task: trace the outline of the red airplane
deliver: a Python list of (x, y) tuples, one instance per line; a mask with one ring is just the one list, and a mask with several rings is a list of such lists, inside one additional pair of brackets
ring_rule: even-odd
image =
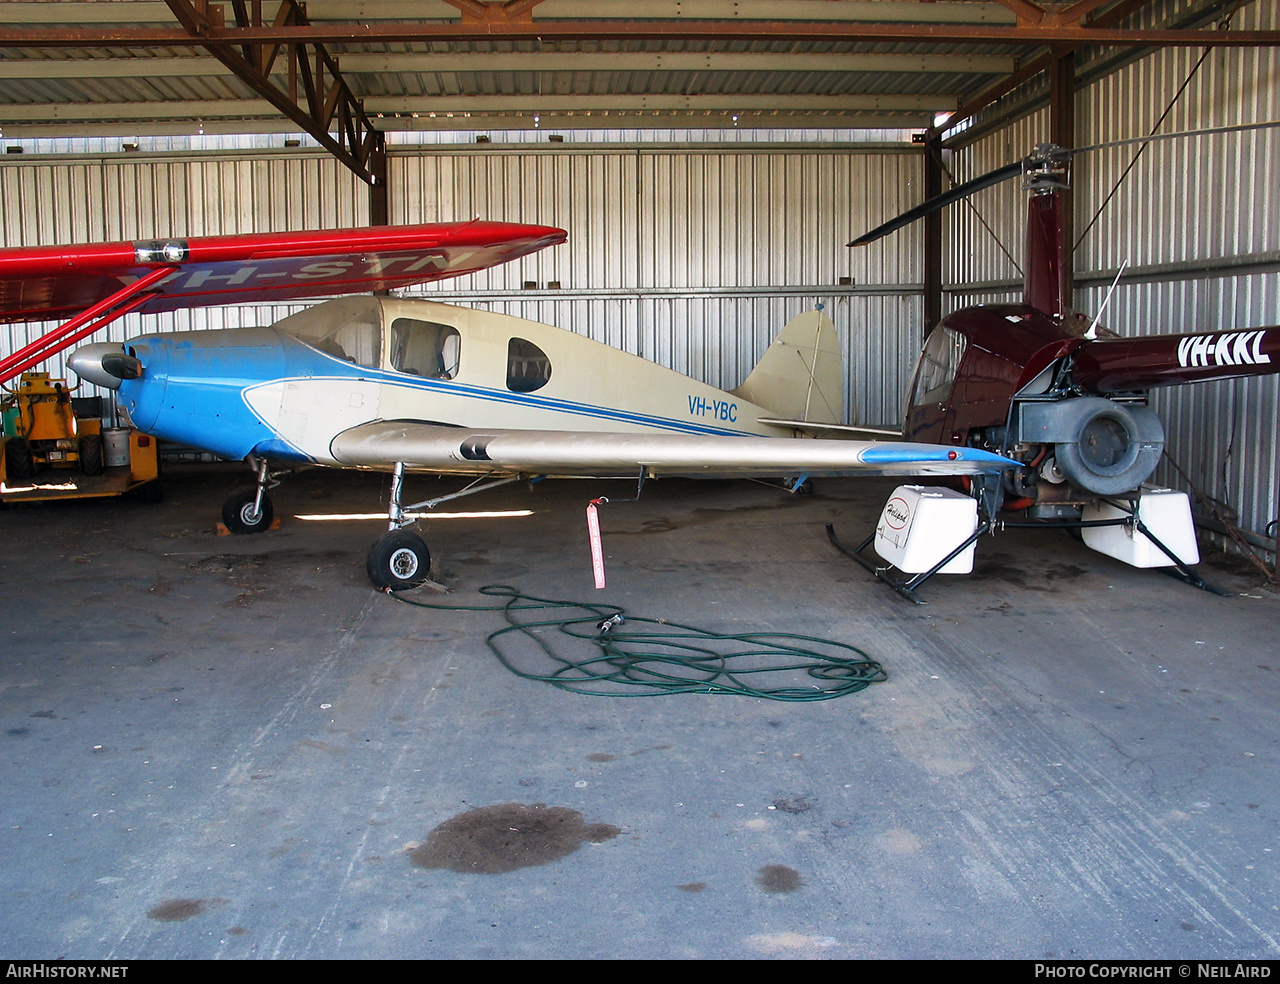
[(1, 384), (130, 312), (153, 313), (200, 306), (286, 300), (389, 290), (479, 271), (565, 241), (568, 234), (554, 227), (480, 221), (291, 233), (258, 234), (0, 250), (0, 323), (72, 319), (0, 361)]

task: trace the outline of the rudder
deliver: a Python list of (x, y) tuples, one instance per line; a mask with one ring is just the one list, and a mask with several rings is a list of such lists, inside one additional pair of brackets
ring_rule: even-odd
[(836, 424), (843, 423), (843, 360), (834, 323), (819, 309), (805, 312), (790, 321), (777, 336), (744, 382), (732, 392), (739, 397), (766, 408), (785, 420)]

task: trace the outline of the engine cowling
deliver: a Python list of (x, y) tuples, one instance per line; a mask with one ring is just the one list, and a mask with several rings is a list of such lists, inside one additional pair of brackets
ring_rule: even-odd
[(1100, 397), (1078, 397), (1050, 403), (1024, 403), (1019, 406), (1018, 440), (1052, 445), (1057, 468), (1071, 484), (1092, 494), (1115, 495), (1137, 489), (1154, 471), (1164, 447), (1163, 426), (1154, 411), (1145, 406), (1120, 403)]

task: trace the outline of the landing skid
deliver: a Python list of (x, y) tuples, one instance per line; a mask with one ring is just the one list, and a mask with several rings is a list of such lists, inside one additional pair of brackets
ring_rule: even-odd
[(1138, 516), (1134, 505), (1107, 498), (1106, 502), (1127, 513), (1124, 517), (1107, 520), (1065, 520), (1009, 521), (998, 523), (999, 528), (1038, 528), (1077, 529), (1128, 526), (1142, 534), (1172, 562), (1172, 567), (1157, 568), (1161, 573), (1194, 587), (1222, 597), (1233, 596), (1233, 592), (1223, 590), (1207, 581), (1192, 567), (1183, 563), (1162, 541), (1157, 538)]
[(850, 550), (838, 540), (832, 524), (826, 524), (826, 532), (831, 543), (844, 554), (862, 566), (902, 597), (918, 605), (928, 604), (914, 592), (917, 588), (966, 550), (983, 535), (992, 529), (992, 522), (988, 518), (980, 523), (975, 532), (954, 550), (927, 571), (909, 576), (886, 563), (876, 564), (864, 553), (876, 537), (874, 531), (857, 548)]
[(852, 551), (838, 540), (832, 524), (826, 524), (827, 537), (836, 548), (870, 572), (901, 596), (917, 605), (928, 604), (915, 593), (917, 589), (986, 533), (1009, 528), (1076, 529), (1099, 527), (1129, 526), (1144, 536), (1172, 561), (1172, 567), (1160, 567), (1160, 572), (1196, 588), (1225, 598), (1233, 594), (1209, 583), (1191, 567), (1185, 564), (1163, 543), (1150, 530), (1137, 516), (1135, 507), (1111, 500), (1106, 501), (1127, 513), (1124, 517), (1105, 520), (1073, 520), (997, 521), (985, 515), (974, 534), (929, 570), (910, 576), (883, 562), (875, 563), (866, 552), (876, 537), (874, 532)]

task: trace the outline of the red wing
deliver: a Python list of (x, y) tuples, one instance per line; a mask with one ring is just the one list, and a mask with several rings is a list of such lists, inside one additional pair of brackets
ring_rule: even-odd
[(0, 249), (0, 321), (50, 320), (79, 313), (157, 268), (172, 265), (177, 268), (137, 310), (149, 313), (197, 306), (282, 300), (393, 289), (475, 272), (565, 241), (568, 234), (554, 227), (476, 221), (470, 222), (291, 233), (280, 233), (56, 247)]

